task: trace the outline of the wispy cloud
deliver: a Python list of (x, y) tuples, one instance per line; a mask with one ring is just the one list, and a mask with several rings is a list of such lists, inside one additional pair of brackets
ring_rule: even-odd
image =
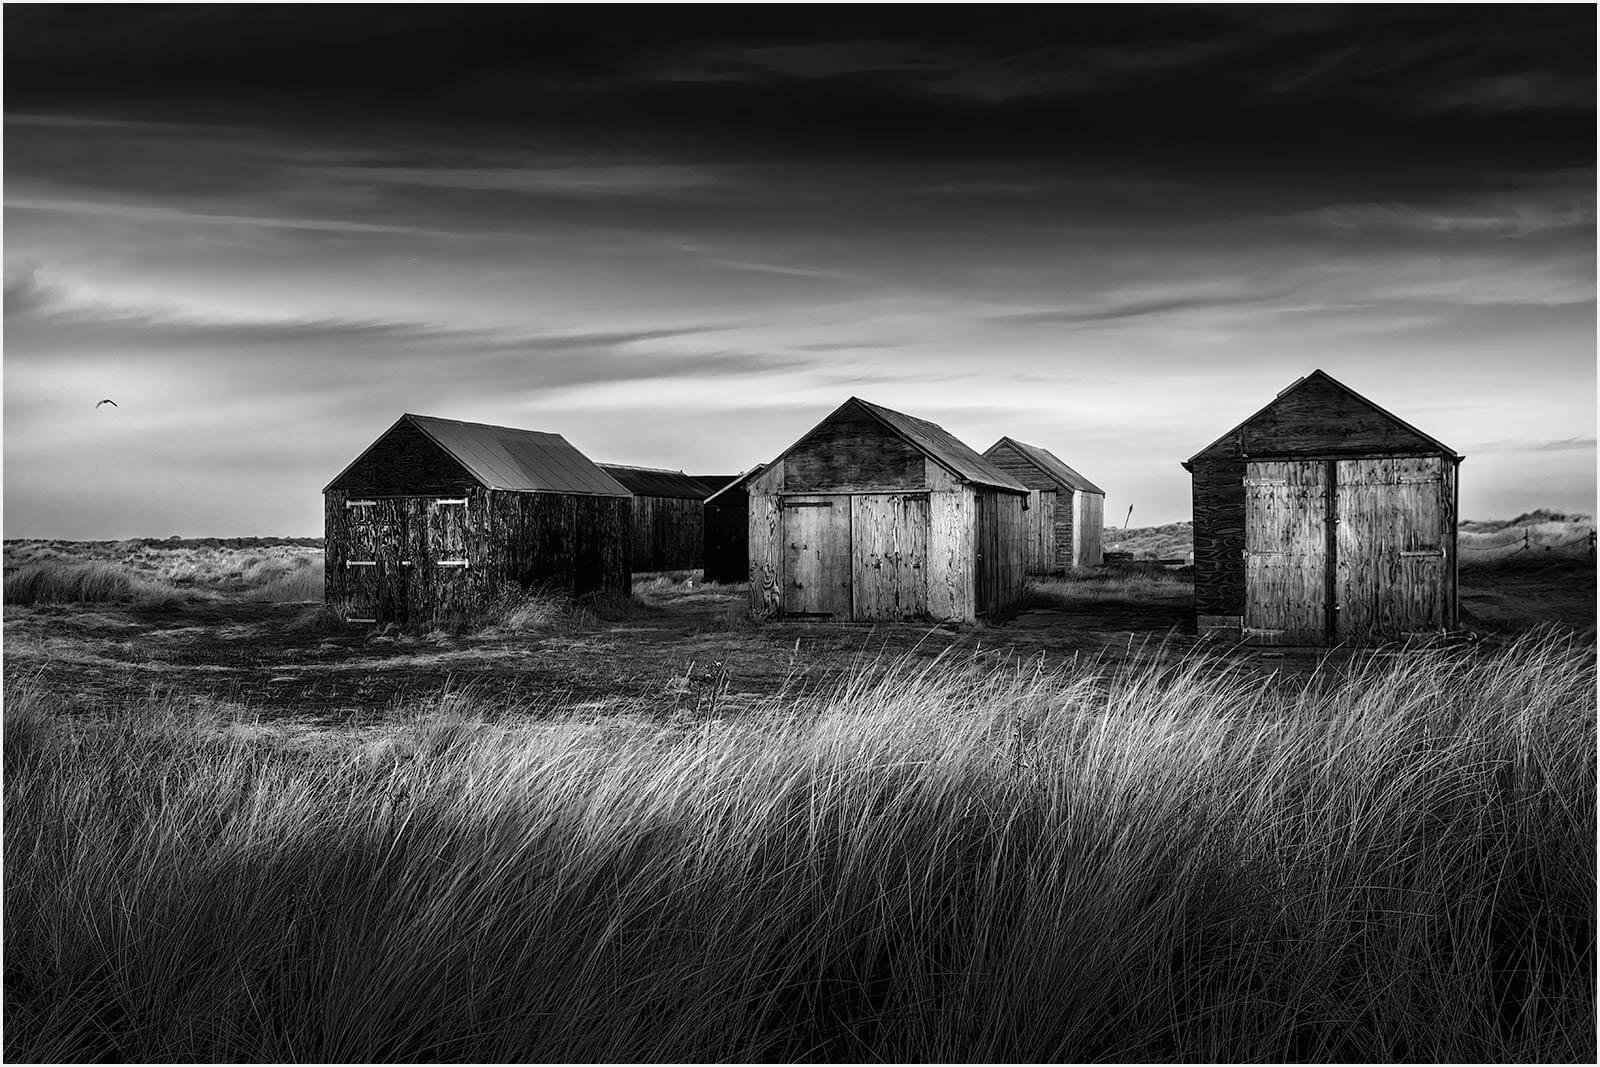
[(1594, 451), (1598, 445), (1595, 437), (1570, 437), (1553, 439), (1525, 438), (1503, 439), (1479, 443), (1470, 447), (1467, 451), (1496, 452), (1519, 452), (1552, 453)]
[(130, 222), (319, 231), (345, 233), (398, 234), (416, 237), (449, 238), (464, 236), (460, 232), (410, 225), (367, 222), (345, 219), (223, 213), (213, 213), (159, 205), (63, 197), (7, 196), (3, 203), (8, 210), (45, 212), (105, 218)]
[(661, 195), (726, 186), (732, 180), (729, 174), (701, 166), (666, 164), (608, 164), (544, 165), (531, 161), (523, 166), (469, 167), (413, 167), (379, 166), (321, 168), (322, 176), (349, 181), (556, 196), (597, 197)]

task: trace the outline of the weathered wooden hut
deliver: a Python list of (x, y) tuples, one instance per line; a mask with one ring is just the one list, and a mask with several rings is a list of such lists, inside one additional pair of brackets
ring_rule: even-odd
[(1028, 489), (937, 425), (852, 397), (746, 483), (749, 499), (749, 540), (752, 610), (757, 617), (830, 617), (863, 620), (917, 618), (966, 621), (1005, 609), (1018, 599), (1024, 583), (1023, 515)]
[(982, 455), (1029, 489), (1029, 506), (1024, 518), (1027, 569), (1030, 574), (1059, 573), (1069, 568), (1098, 566), (1101, 562), (1104, 491), (1046, 449), (1003, 436)]
[(427, 623), (470, 618), (508, 590), (550, 586), (578, 593), (630, 590), (631, 494), (559, 435), (405, 414), (325, 488), (326, 603), (349, 622)]
[(1317, 369), (1288, 386), (1269, 404), (1182, 464), (1193, 476), (1197, 629), (1258, 644), (1305, 645), (1365, 643), (1452, 628), (1457, 620), (1457, 522), (1459, 454)]
[(761, 464), (742, 475), (734, 477), (704, 501), (704, 580), (713, 582), (736, 583), (748, 580), (750, 574), (748, 481), (765, 468), (767, 464)]
[(703, 501), (711, 492), (710, 488), (681, 471), (601, 463), (599, 467), (633, 494), (633, 531), (632, 568), (635, 572), (692, 569), (703, 565)]

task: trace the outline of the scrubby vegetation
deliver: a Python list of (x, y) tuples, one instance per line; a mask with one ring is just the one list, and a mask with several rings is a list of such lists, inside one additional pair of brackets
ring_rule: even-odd
[(1593, 1061), (1596, 677), (1592, 647), (1536, 636), (1491, 655), (1441, 651), (1366, 661), (1294, 681), (1250, 675), (1206, 657), (1154, 657), (1098, 672), (947, 657), (872, 665), (820, 696), (775, 695), (731, 720), (666, 720), (647, 705), (588, 720), (547, 707), (442, 696), (375, 731), (287, 734), (178, 698), (94, 717), (58, 715), (48, 693), (12, 683), (5, 727), (6, 1058), (14, 1060), (843, 1060)]
[(1170, 569), (1151, 564), (1143, 565), (1133, 562), (1121, 562), (1094, 568), (1077, 570), (1057, 577), (1037, 577), (1029, 579), (1020, 609), (1073, 607), (1087, 601), (1118, 601), (1136, 603), (1143, 601), (1166, 598), (1193, 590), (1193, 567)]
[[(5, 544), (5, 602), (11, 604), (78, 602), (123, 602), (174, 605), (187, 601), (234, 597), (247, 600), (285, 602), (321, 601), (323, 594), (323, 556), (320, 547), (285, 542), (242, 547), (193, 543), (182, 545), (146, 539), (117, 542), (10, 541)], [(228, 539), (240, 541), (266, 541), (272, 539)]]
[(3, 592), (5, 604), (25, 605), (43, 603), (122, 602), (144, 606), (173, 603), (177, 600), (176, 590), (167, 583), (141, 575), (120, 564), (105, 561), (76, 563), (48, 562), (29, 563), (7, 573), (4, 578)]

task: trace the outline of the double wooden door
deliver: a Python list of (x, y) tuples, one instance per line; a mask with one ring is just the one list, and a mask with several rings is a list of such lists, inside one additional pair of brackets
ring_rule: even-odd
[(1453, 486), (1442, 457), (1374, 458), (1370, 459), (1259, 461), (1248, 463), (1245, 484), (1245, 637), (1259, 644), (1311, 645), (1393, 638), (1444, 629), (1454, 621)]
[(780, 532), (784, 563), (782, 609), (787, 616), (869, 619), (913, 618), (928, 612), (927, 553), (930, 505), (926, 494), (899, 494), (813, 494), (785, 496), (781, 501)]
[(454, 603), (457, 587), (463, 585), (467, 566), (467, 500), (462, 498), (383, 498), (349, 503), (349, 548), (346, 558), (346, 620), (352, 622), (417, 622)]

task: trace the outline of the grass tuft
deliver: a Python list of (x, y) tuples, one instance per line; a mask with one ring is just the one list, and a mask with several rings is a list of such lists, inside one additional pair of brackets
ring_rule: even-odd
[(73, 563), (50, 560), (26, 564), (5, 575), (3, 589), (5, 603), (19, 605), (45, 603), (126, 602), (141, 606), (163, 606), (179, 601), (177, 591), (162, 581), (137, 574), (121, 564), (106, 561)]

